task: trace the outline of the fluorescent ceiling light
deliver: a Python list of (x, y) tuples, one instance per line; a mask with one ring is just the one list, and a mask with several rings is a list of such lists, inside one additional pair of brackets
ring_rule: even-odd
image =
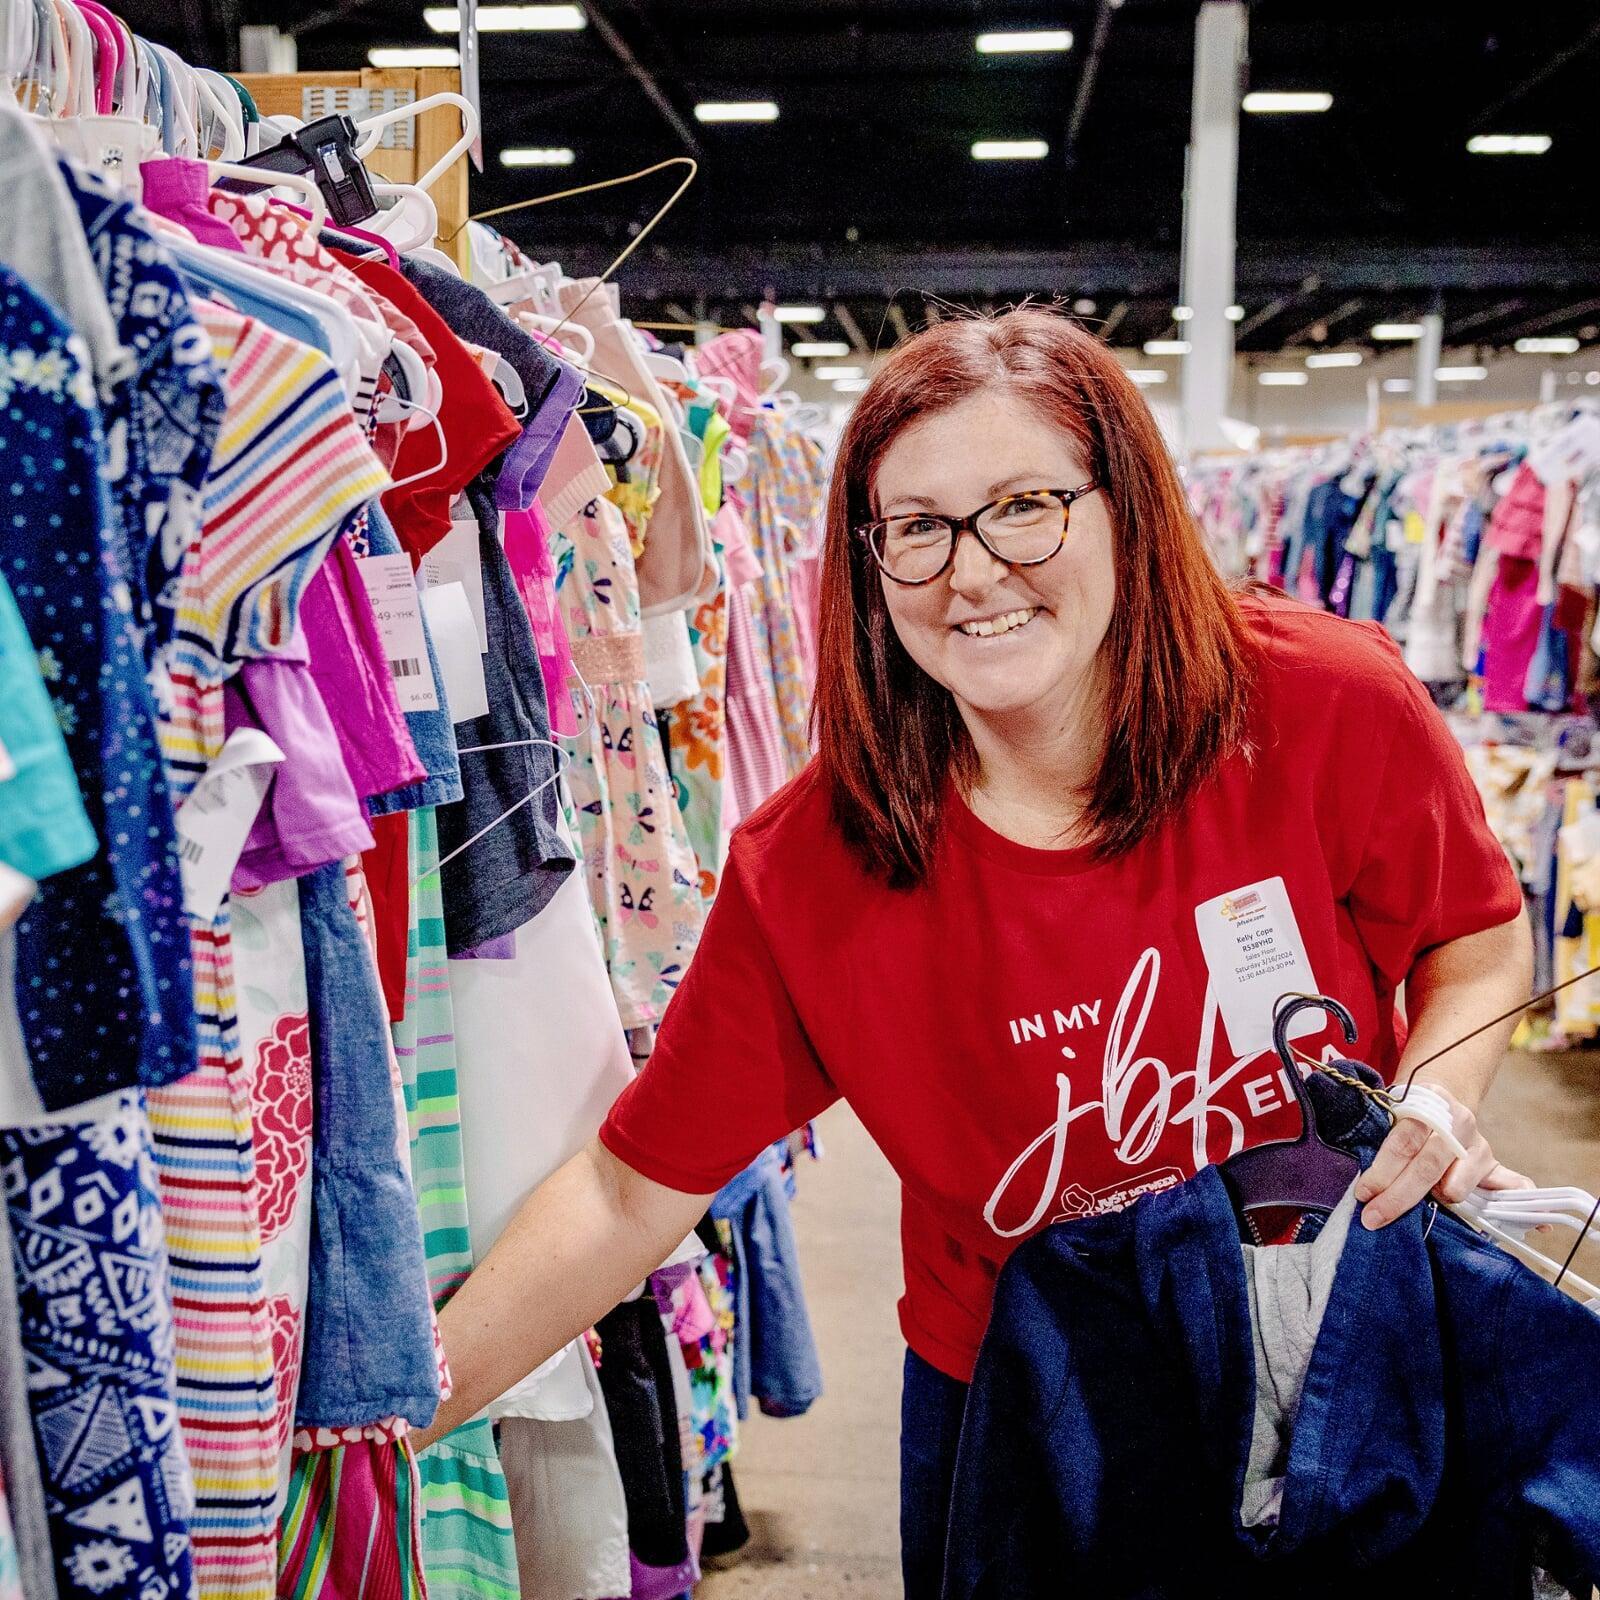
[(1591, 386), (1600, 385), (1600, 371), (1588, 371), (1585, 376), (1585, 383)]
[(439, 47), (376, 47), (368, 51), (368, 63), (375, 68), (432, 68), (455, 67), (460, 65), (459, 53), (455, 48)]
[(1152, 386), (1167, 383), (1168, 375), (1166, 371), (1159, 369), (1127, 368), (1127, 374), (1133, 383), (1139, 386)]
[(1185, 305), (1177, 305), (1172, 308), (1171, 316), (1173, 321), (1179, 323), (1187, 322), (1193, 319), (1195, 313), (1192, 307)]
[(1420, 339), (1424, 332), (1423, 325), (1416, 323), (1380, 323), (1372, 327), (1370, 331), (1372, 339), (1384, 341), (1411, 341)]
[(1471, 137), (1466, 145), (1469, 153), (1489, 155), (1540, 155), (1548, 152), (1553, 142), (1549, 135), (1531, 135), (1489, 134)]
[(1516, 340), (1515, 349), (1518, 353), (1529, 354), (1545, 354), (1568, 355), (1577, 353), (1580, 347), (1580, 342), (1576, 337), (1566, 336), (1556, 337), (1529, 337)]
[(1093, 299), (1085, 297), (1074, 300), (1072, 308), (1075, 314), (1082, 316), (1089, 316), (1094, 314), (1097, 309), (1097, 304)]
[(499, 158), (502, 165), (509, 168), (566, 166), (573, 164), (575, 157), (573, 150), (565, 147), (508, 147), (502, 149)]
[(1319, 369), (1353, 367), (1361, 366), (1363, 359), (1362, 353), (1356, 351), (1334, 351), (1309, 354), (1305, 359), (1306, 368), (1314, 370)]
[(851, 353), (851, 346), (845, 341), (798, 341), (791, 347), (790, 353), (797, 358), (808, 359), (845, 357)]
[(1442, 366), (1435, 369), (1435, 379), (1440, 382), (1461, 382), (1480, 381), (1486, 378), (1488, 374), (1486, 367), (1475, 365), (1466, 366)]
[(868, 387), (868, 379), (864, 378), (841, 380), (834, 384), (835, 393), (845, 394), (860, 393)]
[(1411, 380), (1403, 378), (1390, 378), (1383, 381), (1383, 390), (1388, 393), (1409, 393), (1413, 389)]
[[(586, 17), (578, 4), (527, 4), (523, 5), (490, 5), (477, 7), (476, 20), (480, 32), (513, 31), (579, 31), (586, 27)], [(452, 6), (431, 6), (424, 9), (424, 19), (431, 30), (442, 34), (458, 33), (460, 26), (460, 9)]]
[(1258, 373), (1258, 383), (1262, 386), (1299, 387), (1309, 384), (1309, 375), (1303, 371), (1287, 371), (1269, 370)]
[(978, 160), (1030, 160), (1041, 159), (1048, 155), (1049, 147), (1045, 140), (983, 140), (972, 143), (971, 156)]
[(851, 380), (865, 376), (864, 369), (858, 365), (823, 365), (813, 369), (814, 375), (821, 380)]
[(1243, 306), (1238, 304), (1232, 304), (1226, 308), (1225, 315), (1228, 321), (1237, 323), (1243, 320), (1245, 315), (1245, 310)]
[(984, 33), (977, 36), (976, 47), (979, 53), (990, 54), (1047, 52), (1059, 52), (1069, 50), (1073, 42), (1073, 34), (1067, 30), (1035, 30), (1031, 31), (1000, 31)]
[(781, 324), (802, 324), (819, 323), (825, 319), (826, 311), (822, 306), (796, 305), (778, 305), (773, 308), (774, 319)]
[(1301, 92), (1257, 91), (1245, 94), (1242, 104), (1245, 112), (1254, 114), (1317, 113), (1329, 111), (1334, 97), (1328, 92)]
[(697, 120), (703, 123), (755, 122), (771, 122), (776, 120), (779, 114), (778, 106), (772, 101), (742, 101), (738, 102), (703, 102), (695, 105), (694, 114)]
[(1183, 356), (1190, 353), (1191, 346), (1189, 341), (1156, 339), (1145, 342), (1142, 349), (1146, 355), (1159, 356)]

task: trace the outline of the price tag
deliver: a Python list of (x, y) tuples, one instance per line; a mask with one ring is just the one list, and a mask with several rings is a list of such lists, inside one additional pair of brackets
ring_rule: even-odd
[(458, 582), (428, 588), (422, 597), (453, 722), (458, 725), (487, 714), (489, 706), (482, 654), (477, 649), (477, 636), (464, 587)]
[(0, 783), (16, 776), (17, 768), (14, 761), (4, 743), (0, 740)]
[(426, 587), (430, 589), (453, 583), (462, 584), (475, 623), (480, 654), (487, 652), (488, 646), (478, 525), (469, 510), (464, 518), (454, 517), (448, 535), (422, 558), (421, 568)]
[[(1277, 1000), (1285, 994), (1318, 994), (1319, 990), (1282, 876), (1254, 883), (1195, 907), (1196, 928), (1212, 986), (1235, 1057), (1247, 1057), (1272, 1049), (1274, 1010)], [(1290, 1037), (1318, 1032), (1327, 1022), (1321, 1013), (1303, 1013), (1290, 1023)]]
[(200, 782), (179, 807), (175, 819), (186, 912), (204, 924), (214, 920), (271, 781), (273, 767), (285, 759), (284, 753), (268, 735), (257, 729), (241, 728), (232, 733)]
[(428, 654), (419, 597), (409, 558), (403, 553), (362, 558), (357, 564), (371, 601), (402, 711), (432, 711), (440, 708)]

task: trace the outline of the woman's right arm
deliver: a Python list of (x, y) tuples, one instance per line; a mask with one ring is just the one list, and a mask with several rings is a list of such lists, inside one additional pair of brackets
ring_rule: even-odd
[(439, 1323), (454, 1390), (429, 1427), (411, 1434), (412, 1447), (419, 1451), (476, 1414), (605, 1315), (662, 1264), (704, 1214), (712, 1196), (683, 1194), (640, 1175), (594, 1140), (542, 1184), (525, 1201), (495, 1245), (440, 1314)]

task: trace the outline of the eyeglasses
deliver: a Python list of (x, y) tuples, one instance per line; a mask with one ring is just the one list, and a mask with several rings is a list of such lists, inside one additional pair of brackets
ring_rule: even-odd
[(1071, 490), (1032, 490), (1005, 496), (962, 518), (930, 513), (913, 513), (881, 519), (858, 526), (853, 533), (866, 543), (880, 569), (893, 581), (908, 586), (926, 584), (938, 578), (952, 563), (960, 533), (970, 531), (993, 557), (1012, 567), (1039, 565), (1055, 556), (1065, 543), (1072, 503), (1102, 487), (1093, 482)]

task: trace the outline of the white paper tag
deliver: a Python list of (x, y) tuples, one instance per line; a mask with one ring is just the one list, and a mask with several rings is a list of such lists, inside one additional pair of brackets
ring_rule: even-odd
[(384, 651), (402, 711), (431, 711), (440, 708), (428, 654), (418, 593), (409, 558), (403, 553), (362, 558), (357, 562), (377, 620)]
[(258, 729), (242, 728), (229, 735), (223, 749), (177, 811), (175, 819), (186, 913), (207, 924), (216, 916), (272, 778), (272, 768), (285, 759), (284, 753), (268, 735)]
[(421, 568), (426, 588), (431, 589), (453, 583), (462, 584), (475, 623), (480, 654), (487, 652), (488, 647), (478, 523), (469, 513), (465, 520), (453, 518), (449, 533), (422, 558)]
[(6, 781), (16, 776), (17, 770), (15, 763), (4, 743), (0, 739), (0, 782)]
[[(1251, 884), (1197, 906), (1194, 913), (1199, 940), (1230, 1043), (1237, 1058), (1272, 1049), (1274, 1008), (1282, 995), (1320, 993), (1284, 882), (1281, 876)], [(1326, 1015), (1307, 1011), (1290, 1022), (1291, 1038), (1319, 1032), (1326, 1024)]]
[(453, 723), (459, 724), (488, 714), (489, 704), (482, 656), (477, 647), (477, 635), (464, 586), (458, 582), (427, 589), (422, 597)]

